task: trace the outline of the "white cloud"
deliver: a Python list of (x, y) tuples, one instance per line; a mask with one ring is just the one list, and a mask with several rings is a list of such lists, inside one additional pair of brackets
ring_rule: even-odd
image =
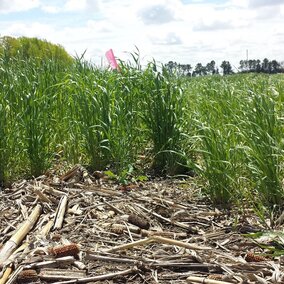
[(272, 19), (277, 20), (278, 17), (281, 17), (281, 10), (276, 6), (264, 6), (266, 7), (261, 7), (258, 9), (257, 10), (256, 14), (255, 19), (261, 20), (262, 21), (267, 20), (271, 21)]
[(86, 1), (83, 1), (83, 2), (79, 0), (68, 0), (65, 4), (64, 6), (64, 10), (69, 11), (79, 11), (84, 9), (85, 7), (85, 5)]
[(284, 0), (249, 0), (248, 3), (249, 3), (249, 7), (254, 8), (266, 6), (272, 6), (284, 4)]
[(98, 1), (100, 0), (66, 0), (63, 4), (58, 1), (51, 1), (42, 0), (41, 3), (41, 9), (45, 12), (54, 14), (62, 12), (69, 12), (76, 13), (80, 12), (89, 13), (93, 13), (98, 11), (98, 5), (99, 7)]
[(234, 24), (230, 21), (214, 20), (212, 20), (207, 21), (203, 21), (199, 22), (193, 26), (193, 31), (211, 31), (222, 30), (233, 29), (235, 28)]
[(40, 5), (41, 9), (47, 13), (53, 13), (51, 22), (47, 21), (45, 15), (45, 22), (41, 18), (42, 14), (30, 21), (0, 21), (1, 35), (32, 36), (37, 36), (62, 45), (72, 54), (81, 54), (87, 49), (86, 57), (91, 59), (100, 64), (101, 59), (109, 48), (113, 48), (116, 56), (122, 59), (129, 59), (128, 53), (135, 50), (135, 45), (140, 49), (142, 58), (146, 61), (154, 57), (158, 61), (166, 62), (170, 60), (194, 65), (198, 62), (205, 64), (213, 59), (219, 64), (223, 60), (230, 60), (234, 65), (238, 65), (239, 60), (245, 58), (247, 48), (251, 57), (263, 59), (265, 57), (283, 60), (284, 24), (284, 5), (280, 5), (284, 1), (267, 1), (269, 8), (263, 1), (247, 0), (231, 0), (218, 4), (204, 0), (184, 4), (179, 0), (145, 0), (141, 1), (121, 0), (67, 0), (63, 1), (55, 0), (41, 0), (41, 4), (37, 1), (4, 0), (0, 2), (0, 11), (8, 11), (12, 7), (9, 3), (30, 3)]
[(32, 37), (36, 37), (44, 39), (49, 37), (52, 33), (53, 32), (53, 28), (49, 25), (43, 24), (39, 22), (34, 22), (30, 24), (25, 24), (18, 22), (7, 26), (5, 32), (10, 35), (17, 37), (21, 36)]
[(143, 23), (147, 25), (156, 24), (162, 24), (170, 22), (174, 20), (175, 19), (173, 11), (167, 7), (164, 6), (160, 4), (159, 5), (155, 5), (148, 7), (145, 8), (138, 12), (138, 16), (142, 19)]
[(179, 36), (174, 32), (170, 32), (163, 36), (158, 35), (160, 36), (156, 37), (158, 36), (151, 36), (149, 37), (151, 41), (154, 45), (180, 45), (182, 44), (182, 40), (181, 40), (180, 36)]
[(38, 0), (28, 0), (24, 1), (20, 0), (1, 0), (0, 3), (0, 13), (5, 13), (16, 12), (27, 11), (34, 8), (39, 7), (40, 3), (40, 1)]
[(284, 0), (228, 0), (227, 4), (238, 7), (253, 9), (256, 9), (262, 7), (267, 7), (284, 5)]
[(97, 8), (98, 10), (98, 1), (96, 0), (86, 0), (86, 4), (85, 9), (86, 7), (87, 11), (92, 12), (96, 11)]
[(88, 13), (95, 12), (98, 8), (98, 1), (96, 0), (67, 0), (64, 6), (64, 10), (67, 11), (71, 12), (85, 11), (90, 12)]
[(60, 12), (60, 8), (58, 6), (48, 5), (42, 5), (41, 8), (44, 12), (52, 14), (56, 14)]

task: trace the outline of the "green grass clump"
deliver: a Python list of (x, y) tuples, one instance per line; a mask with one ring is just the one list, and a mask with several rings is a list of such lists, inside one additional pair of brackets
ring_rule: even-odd
[(163, 172), (172, 175), (177, 174), (185, 170), (184, 168), (186, 161), (182, 153), (182, 147), (181, 143), (183, 131), (184, 117), (184, 98), (183, 91), (180, 79), (175, 77), (171, 74), (163, 66), (161, 71), (158, 71), (155, 63), (149, 65), (144, 74), (143, 82), (146, 83), (140, 88), (144, 90), (143, 101), (143, 109), (141, 115), (145, 124), (146, 130), (152, 144), (153, 163), (152, 166), (156, 173), (161, 173)]
[(70, 107), (65, 113), (68, 118), (69, 130), (72, 135), (73, 145), (76, 145), (77, 150), (73, 149), (71, 156), (76, 160), (85, 162), (94, 170), (99, 170), (103, 169), (107, 166), (118, 172), (122, 171), (135, 161), (141, 139), (138, 118), (138, 103), (140, 96), (139, 91), (135, 86), (136, 80), (139, 82), (140, 73), (127, 66), (121, 66), (121, 72), (111, 72), (107, 70), (102, 70), (84, 61), (78, 61), (72, 73), (67, 76), (65, 81), (60, 87), (61, 98), (66, 94), (71, 94), (65, 103)]
[(199, 158), (195, 168), (204, 181), (204, 185), (203, 189), (206, 194), (215, 204), (222, 205), (227, 207), (233, 204), (242, 189), (242, 169), (241, 165), (243, 161), (242, 149), (238, 125), (238, 114), (239, 98), (233, 84), (225, 79), (218, 77), (214, 77), (191, 82), (192, 89), (190, 95), (191, 102), (194, 106), (194, 110), (189, 110), (188, 114), (194, 125), (191, 132), (195, 133), (196, 145), (196, 150)]
[(5, 105), (4, 107), (2, 101), (0, 104), (0, 138), (1, 136), (0, 145), (0, 185), (4, 185), (3, 184), (6, 178), (7, 167), (7, 163), (9, 158), (8, 148), (7, 146), (8, 142), (7, 135), (7, 127), (6, 129), (7, 123), (6, 119), (7, 115), (7, 109), (5, 109)]
[(203, 161), (199, 169), (200, 175), (209, 183), (204, 189), (206, 193), (215, 204), (226, 206), (230, 206), (234, 201), (238, 193), (238, 187), (239, 173), (238, 168), (239, 164), (238, 158), (238, 149), (235, 143), (234, 138), (235, 134), (233, 133), (235, 130), (233, 125), (226, 125), (223, 131), (207, 126), (202, 125), (199, 130), (201, 142), (201, 149), (200, 153), (202, 154)]
[(283, 118), (283, 106), (282, 102), (283, 96), (283, 78), (258, 75), (238, 75), (225, 78), (215, 77), (190, 80), (188, 84), (190, 89), (188, 96), (193, 107), (189, 111), (189, 115), (193, 120), (195, 125), (196, 149), (199, 159), (197, 166), (199, 174), (203, 177), (205, 193), (216, 203), (225, 205), (242, 203), (253, 204), (256, 209), (257, 205), (266, 207), (268, 211), (275, 210), (275, 206), (283, 209)]
[(251, 175), (251, 179), (263, 203), (271, 208), (276, 205), (281, 208), (283, 205), (283, 195), (284, 193), (281, 180), (283, 175), (283, 149), (281, 145), (283, 134), (282, 123), (277, 116), (275, 106), (275, 101), (268, 94), (256, 93), (250, 93), (247, 103), (248, 108), (244, 116), (244, 124), (243, 135), (245, 140), (247, 157), (247, 164)]

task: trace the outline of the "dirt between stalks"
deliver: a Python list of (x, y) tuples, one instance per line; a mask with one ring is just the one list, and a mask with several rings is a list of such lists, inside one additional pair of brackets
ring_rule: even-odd
[[(262, 248), (251, 238), (243, 235), (249, 233), (266, 231), (249, 209), (241, 213), (236, 209), (229, 212), (214, 208), (199, 195), (199, 191), (194, 184), (194, 179), (189, 180), (183, 179), (157, 180), (121, 187), (98, 172), (91, 175), (82, 166), (77, 166), (60, 176), (52, 175), (13, 184), (11, 188), (0, 190), (0, 284), (7, 283), (213, 283), (284, 283), (283, 257), (266, 256), (267, 248)], [(261, 239), (261, 244), (271, 244), (272, 239)]]

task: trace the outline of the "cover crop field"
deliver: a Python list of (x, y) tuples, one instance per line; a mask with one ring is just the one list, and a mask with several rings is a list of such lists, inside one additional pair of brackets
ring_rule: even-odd
[(204, 283), (214, 284), (245, 283), (284, 283), (283, 258), (284, 253), (283, 228), (284, 219), (283, 162), (284, 76), (280, 74), (240, 74), (225, 76), (217, 75), (194, 77), (180, 76), (172, 70), (153, 61), (142, 67), (137, 53), (133, 55), (133, 64), (120, 61), (118, 70), (97, 67), (81, 58), (57, 60), (48, 58), (24, 57), (18, 56), (2, 56), (0, 62), (0, 283), (86, 283), (111, 280), (115, 283)]
[(147, 174), (168, 176), (194, 174), (204, 191), (214, 203), (228, 206), (245, 200), (255, 205), (260, 204), (272, 210), (281, 209), (283, 205), (283, 116), (284, 82), (283, 75), (262, 75), (248, 74), (229, 76), (213, 76), (193, 78), (175, 76), (163, 67), (158, 67), (155, 62), (150, 63), (142, 70), (137, 58), (135, 66), (121, 62), (121, 72), (100, 69), (83, 60), (78, 60), (66, 66), (53, 60), (46, 60), (40, 63), (32, 59), (25, 61), (14, 58), (0, 61), (0, 179), (3, 186), (22, 177), (37, 177), (56, 164), (66, 162), (70, 165), (79, 163), (85, 165), (91, 170), (106, 170), (125, 180), (130, 177)]

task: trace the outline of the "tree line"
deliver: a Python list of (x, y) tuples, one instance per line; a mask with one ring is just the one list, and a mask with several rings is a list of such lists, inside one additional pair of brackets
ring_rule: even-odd
[(164, 65), (167, 67), (170, 72), (175, 72), (181, 75), (188, 76), (194, 76), (192, 77), (209, 75), (220, 74), (220, 67), (222, 75), (228, 75), (236, 73), (265, 73), (269, 74), (284, 73), (284, 62), (279, 62), (275, 60), (271, 60), (271, 61), (266, 58), (265, 57), (262, 61), (258, 59), (242, 60), (239, 63), (239, 67), (234, 71), (230, 62), (225, 60), (221, 64), (218, 68), (214, 59), (205, 65), (200, 64), (202, 63), (197, 63), (193, 69), (192, 64), (179, 64), (175, 62), (171, 61)]
[(21, 37), (17, 38), (12, 37), (8, 36), (0, 37), (0, 59), (8, 61), (12, 58), (16, 57), (21, 59), (26, 60), (32, 57), (35, 60), (39, 63), (46, 60), (54, 60), (58, 63), (68, 64), (72, 63), (74, 59), (68, 54), (62, 46), (50, 43), (50, 42), (36, 38)]

